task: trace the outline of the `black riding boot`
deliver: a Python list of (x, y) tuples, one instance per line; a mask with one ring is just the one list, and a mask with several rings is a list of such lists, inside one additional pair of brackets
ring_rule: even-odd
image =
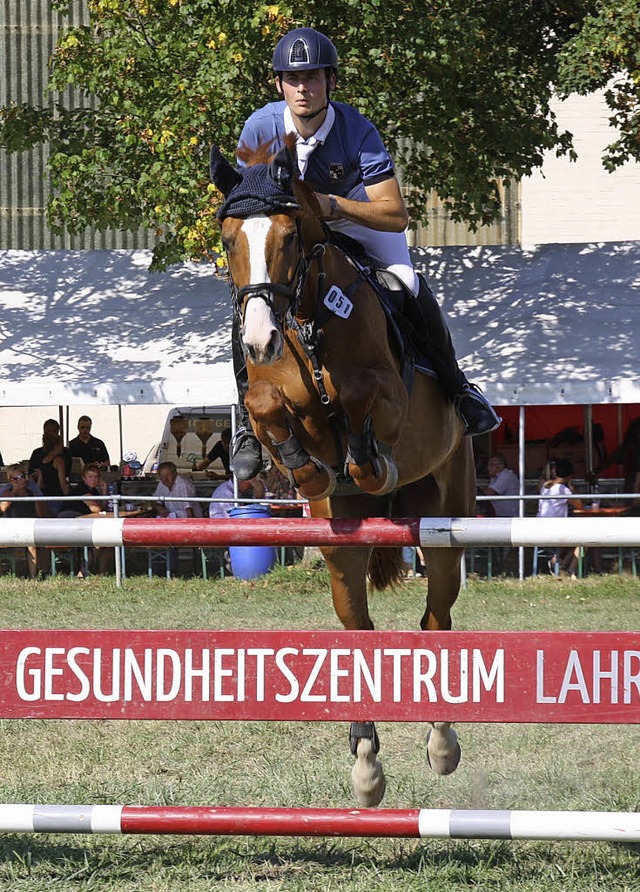
[(230, 445), (230, 463), (232, 471), (238, 479), (245, 480), (255, 477), (263, 469), (262, 448), (260, 443), (252, 431), (247, 410), (245, 406), (245, 397), (248, 386), (248, 380), (245, 357), (240, 333), (239, 322), (234, 316), (232, 331), (232, 355), (238, 393), (238, 413), (236, 433)]
[(420, 285), (418, 296), (405, 299), (405, 313), (415, 329), (419, 347), (431, 361), (446, 395), (454, 406), (465, 427), (465, 433), (474, 436), (494, 431), (500, 424), (502, 419), (498, 416), (480, 390), (468, 381), (458, 365), (450, 333), (445, 318), (435, 297), (422, 275), (418, 275)]

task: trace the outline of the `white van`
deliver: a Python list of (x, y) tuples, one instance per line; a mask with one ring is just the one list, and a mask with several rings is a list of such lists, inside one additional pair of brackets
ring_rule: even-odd
[[(196, 464), (204, 459), (215, 444), (219, 441), (222, 430), (226, 428), (232, 429), (232, 419), (233, 407), (205, 407), (180, 407), (170, 410), (166, 420), (160, 441), (152, 447), (145, 460), (143, 468), (145, 474), (154, 473), (161, 462), (173, 461), (180, 472), (193, 471)], [(209, 469), (224, 474), (224, 468), (220, 460), (216, 459)]]

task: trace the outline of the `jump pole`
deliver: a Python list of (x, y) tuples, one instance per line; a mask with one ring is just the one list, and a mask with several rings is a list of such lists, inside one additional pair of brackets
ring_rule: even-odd
[(218, 547), (233, 545), (318, 546), (417, 546), (431, 548), (499, 546), (510, 547), (607, 546), (640, 547), (640, 523), (636, 517), (504, 518), (449, 517), (336, 519), (299, 518), (179, 519), (115, 518), (18, 518), (0, 526), (0, 547), (42, 546), (169, 547), (173, 546)]
[(640, 843), (640, 814), (623, 812), (520, 811), (433, 809), (360, 809), (197, 807), (151, 807), (141, 806), (0, 804), (0, 832), (113, 834), (222, 835), (452, 839), (598, 841)]

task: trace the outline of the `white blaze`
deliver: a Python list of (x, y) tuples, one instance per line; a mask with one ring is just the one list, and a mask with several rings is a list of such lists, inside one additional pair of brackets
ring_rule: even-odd
[[(259, 361), (277, 329), (277, 322), (271, 309), (263, 299), (248, 299), (244, 319), (243, 339), (246, 346), (253, 349), (257, 361)], [(249, 283), (256, 284), (270, 282), (266, 258), (266, 243), (272, 221), (270, 217), (260, 215), (247, 218), (241, 227), (247, 239), (249, 250)]]

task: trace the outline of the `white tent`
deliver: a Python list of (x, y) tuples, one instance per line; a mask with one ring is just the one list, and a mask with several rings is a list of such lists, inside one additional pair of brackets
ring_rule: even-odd
[[(145, 251), (0, 251), (0, 308), (3, 316), (0, 343), (0, 406), (107, 404), (230, 405), (236, 398), (230, 351), (231, 309), (227, 285), (207, 265), (187, 264), (163, 273), (148, 273), (149, 253)], [(424, 269), (450, 321), (461, 365), (497, 405), (640, 403), (640, 242), (598, 244), (546, 245), (529, 249), (509, 246), (451, 247), (414, 250), (415, 265)]]

